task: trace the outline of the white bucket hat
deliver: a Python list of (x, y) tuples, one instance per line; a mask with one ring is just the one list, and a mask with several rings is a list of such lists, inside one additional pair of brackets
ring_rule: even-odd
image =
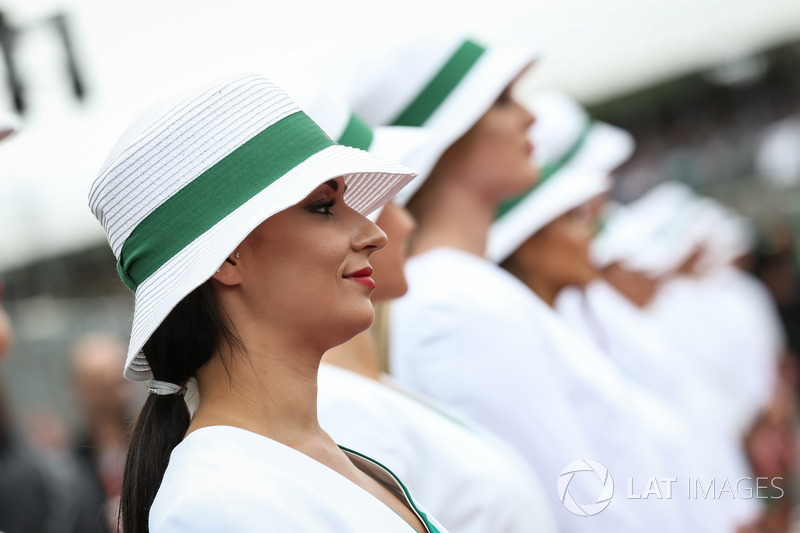
[(535, 147), (536, 164), (542, 169), (542, 178), (529, 191), (504, 203), (489, 231), (486, 255), (490, 260), (501, 263), (531, 236), (558, 217), (610, 189), (612, 185), (611, 172), (631, 156), (635, 145), (633, 138), (628, 132), (612, 125), (592, 120), (583, 107), (563, 93), (550, 91), (535, 94), (524, 102), (538, 118), (529, 132)]
[(529, 238), (558, 217), (610, 189), (613, 182), (608, 173), (596, 170), (571, 168), (562, 170), (520, 198), (519, 202), (501, 213), (491, 226), (487, 241), (487, 258), (500, 264), (511, 255)]
[(159, 106), (142, 115), (120, 138), (93, 184), (89, 196), (89, 206), (102, 225), (118, 262), (118, 270), (125, 284), (135, 291), (135, 306), (130, 344), (124, 374), (128, 379), (147, 380), (153, 375), (141, 349), (154, 331), (183, 297), (210, 278), (247, 235), (264, 220), (302, 200), (323, 182), (342, 175), (348, 186), (344, 201), (364, 215), (383, 204), (416, 175), (411, 170), (359, 150), (335, 144), (283, 91), (264, 77), (246, 73), (172, 103)]
[(486, 112), (510, 83), (537, 58), (533, 52), (508, 46), (496, 46), (486, 47), (460, 35), (449, 35), (445, 32), (421, 36), (383, 60), (380, 68), (358, 80), (359, 91), (353, 101), (353, 110), (372, 126), (383, 125), (426, 127), (432, 132), (432, 139), (421, 149), (413, 152), (401, 162), (420, 171), (420, 176), (395, 199), (398, 203), (405, 204), (421, 186), (431, 170), (446, 149), (467, 132)]
[(523, 103), (537, 118), (531, 129), (532, 140), (535, 147), (535, 159), (544, 176), (551, 174), (568, 165), (573, 167), (597, 169), (611, 172), (629, 159), (635, 148), (635, 141), (630, 133), (618, 127), (592, 118), (583, 106), (564, 93), (557, 91), (542, 91), (530, 95)]
[[(431, 132), (425, 128), (406, 126), (371, 126), (352, 111), (348, 105), (345, 97), (326, 87), (325, 90), (316, 90), (310, 95), (297, 97), (300, 107), (334, 140), (339, 144), (367, 151), (392, 161), (404, 161), (415, 151), (420, 149), (431, 137)], [(382, 208), (378, 208), (367, 216), (374, 222), (379, 216)], [(413, 168), (419, 173), (421, 169)]]
[(0, 113), (0, 141), (4, 140), (11, 135), (18, 129), (19, 125), (19, 121), (17, 117), (13, 115), (6, 113)]
[(748, 254), (753, 250), (756, 244), (756, 232), (753, 223), (743, 216), (723, 206), (720, 219), (710, 230), (704, 243), (704, 249), (698, 265), (699, 269), (704, 272), (711, 272), (728, 265), (738, 258)]
[(683, 206), (654, 234), (624, 262), (631, 270), (647, 273), (652, 277), (659, 277), (676, 271), (682, 264), (706, 242), (722, 215), (722, 210), (717, 203), (707, 198), (697, 198), (692, 202)]
[(593, 243), (591, 253), (594, 262), (600, 269), (618, 262), (633, 271), (642, 273), (654, 278), (663, 276), (684, 261), (693, 250), (701, 231), (705, 226), (703, 215), (706, 203), (699, 200), (690, 188), (677, 182), (665, 182), (655, 187), (627, 206), (621, 206), (614, 210), (598, 236)]

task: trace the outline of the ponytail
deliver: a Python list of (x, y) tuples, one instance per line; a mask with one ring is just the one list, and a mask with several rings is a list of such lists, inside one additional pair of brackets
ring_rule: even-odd
[[(190, 424), (190, 414), (183, 397), (177, 394), (161, 396), (150, 393), (134, 425), (124, 471), (120, 504), (120, 522), (125, 533), (147, 533), (149, 512), (166, 470), (172, 450), (181, 442)], [(221, 318), (214, 300), (209, 280), (186, 296), (170, 313), (145, 344), (143, 351), (156, 379), (183, 386), (218, 351), (223, 355), (222, 347), (229, 347), (231, 352), (242, 344)]]

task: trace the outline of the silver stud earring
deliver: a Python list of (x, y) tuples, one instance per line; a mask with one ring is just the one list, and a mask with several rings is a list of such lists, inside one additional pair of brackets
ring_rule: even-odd
[(239, 257), (240, 259), (240, 253), (238, 252), (237, 251), (234, 255), (234, 257), (238, 259)]
[(217, 268), (216, 273), (220, 273), (220, 269), (218, 269)]

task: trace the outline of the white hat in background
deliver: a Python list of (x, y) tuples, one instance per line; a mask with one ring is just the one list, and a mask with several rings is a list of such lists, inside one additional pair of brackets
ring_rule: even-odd
[(754, 249), (756, 241), (756, 234), (754, 226), (750, 220), (723, 206), (717, 223), (710, 227), (703, 244), (703, 252), (697, 267), (703, 272), (709, 272), (728, 265), (737, 259), (749, 253)]
[(607, 172), (589, 169), (571, 168), (564, 168), (550, 179), (546, 180), (523, 196), (518, 198), (518, 203), (508, 204), (491, 226), (488, 237), (486, 255), (490, 260), (500, 263), (506, 259), (530, 237), (557, 218), (611, 188), (612, 180)]
[(19, 127), (19, 119), (14, 115), (0, 112), (0, 141), (7, 138), (15, 132)]
[(652, 271), (641, 263), (641, 256), (647, 248), (654, 245), (680, 212), (694, 201), (696, 197), (690, 188), (678, 182), (664, 182), (651, 189), (638, 199), (625, 206), (617, 206), (612, 210), (601, 231), (593, 242), (591, 252), (594, 263), (601, 269), (615, 263), (620, 263), (630, 269), (652, 275), (659, 272), (660, 268)]
[(658, 186), (627, 206), (614, 211), (603, 230), (593, 244), (592, 257), (600, 268), (618, 262), (630, 270), (642, 273), (654, 278), (660, 277), (673, 272), (702, 247), (703, 255), (711, 253), (716, 255), (730, 253), (733, 249), (741, 250), (746, 233), (740, 224), (730, 228), (731, 234), (726, 236), (723, 227), (735, 217), (730, 210), (711, 198), (695, 196), (685, 185), (670, 182)]
[(532, 140), (535, 147), (535, 161), (542, 170), (543, 179), (568, 164), (576, 167), (598, 169), (611, 172), (629, 159), (635, 148), (635, 141), (629, 132), (610, 124), (592, 119), (588, 112), (578, 102), (561, 92), (552, 90), (534, 93), (523, 102), (536, 117), (536, 121), (531, 129)]
[(357, 81), (357, 93), (352, 100), (354, 112), (371, 125), (383, 125), (427, 127), (433, 136), (423, 149), (417, 150), (400, 162), (421, 171), (419, 178), (403, 191), (396, 201), (404, 205), (421, 186), (435, 164), (447, 148), (462, 136), (483, 116), (509, 84), (535, 60), (535, 54), (528, 50), (499, 46), (486, 47), (462, 36), (449, 35), (444, 32), (417, 37), (382, 61), (382, 66), (373, 73), (367, 73)]
[[(648, 242), (644, 243), (625, 261), (625, 265), (635, 271), (644, 272), (656, 278), (674, 272), (702, 246), (718, 222), (721, 214), (719, 204), (708, 198), (696, 198), (695, 200), (675, 211), (672, 217), (653, 234)], [(646, 211), (639, 214), (646, 215)]]
[[(385, 158), (390, 161), (402, 161), (407, 159), (411, 153), (421, 148), (431, 137), (430, 132), (424, 128), (405, 126), (378, 126), (372, 127), (349, 109), (344, 96), (339, 95), (328, 86), (297, 98), (300, 107), (335, 141), (339, 144), (363, 150)], [(381, 207), (368, 215), (372, 221), (376, 221), (381, 211)], [(426, 172), (430, 169), (412, 169), (420, 174)]]
[(610, 189), (612, 185), (611, 173), (632, 155), (635, 144), (630, 133), (617, 127), (591, 120), (584, 108), (563, 93), (550, 91), (535, 94), (524, 102), (538, 118), (531, 129), (537, 163), (542, 169), (542, 176), (539, 182), (526, 193), (504, 203), (490, 230), (487, 245), (487, 258), (500, 263), (507, 258), (527, 239), (556, 218)]
[(415, 174), (411, 170), (362, 151), (335, 144), (283, 91), (263, 76), (248, 74), (233, 78), (146, 112), (123, 133), (93, 183), (89, 197), (90, 208), (104, 228), (117, 261), (121, 278), (135, 293), (135, 306), (130, 344), (124, 373), (129, 379), (146, 380), (153, 376), (141, 349), (165, 317), (189, 293), (206, 281), (255, 227), (274, 214), (296, 204), (324, 182), (342, 175), (348, 187), (344, 200), (355, 210), (367, 215), (397, 193)]

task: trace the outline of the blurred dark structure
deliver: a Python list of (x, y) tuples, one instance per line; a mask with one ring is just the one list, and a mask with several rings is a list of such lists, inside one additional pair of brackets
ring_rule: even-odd
[(24, 114), (29, 105), (22, 76), (18, 68), (17, 59), (19, 40), (25, 32), (42, 29), (54, 32), (63, 51), (64, 59), (64, 66), (73, 96), (80, 101), (84, 100), (86, 93), (85, 83), (78, 64), (75, 49), (68, 18), (64, 13), (58, 13), (25, 26), (19, 27), (12, 24), (6, 14), (0, 10), (0, 42), (6, 73), (6, 82), (13, 101), (13, 106), (17, 113)]

